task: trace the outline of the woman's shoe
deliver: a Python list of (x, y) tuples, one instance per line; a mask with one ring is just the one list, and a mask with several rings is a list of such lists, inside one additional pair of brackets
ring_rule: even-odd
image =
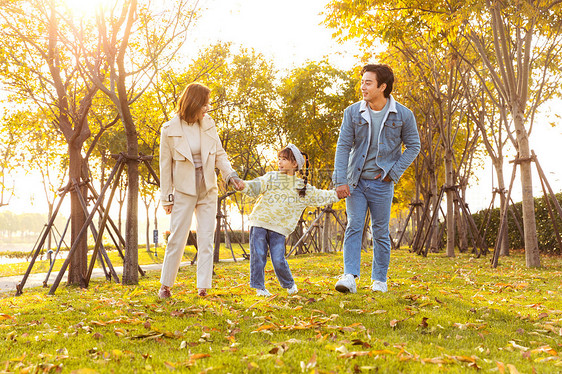
[(207, 293), (207, 289), (203, 288), (199, 289), (198, 290), (198, 296), (203, 297), (207, 296), (208, 295)]
[(158, 293), (159, 298), (162, 299), (166, 299), (171, 297), (171, 294), (170, 287), (162, 285)]

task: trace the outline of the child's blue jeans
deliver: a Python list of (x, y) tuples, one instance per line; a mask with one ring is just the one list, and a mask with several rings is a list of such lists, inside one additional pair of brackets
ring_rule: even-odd
[(250, 287), (258, 289), (265, 289), (265, 279), (264, 271), (267, 260), (268, 247), (274, 270), (277, 277), (280, 283), (283, 288), (291, 288), (295, 283), (285, 256), (285, 236), (276, 232), (260, 227), (252, 226), (250, 230)]

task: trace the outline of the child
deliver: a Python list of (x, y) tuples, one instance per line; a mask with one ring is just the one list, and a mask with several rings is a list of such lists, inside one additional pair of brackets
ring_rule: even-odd
[[(261, 195), (250, 215), (250, 286), (256, 289), (257, 296), (268, 296), (272, 294), (265, 288), (264, 269), (266, 264), (268, 246), (275, 273), (282, 287), (287, 289), (288, 294), (295, 294), (298, 290), (285, 257), (285, 238), (294, 230), (303, 211), (308, 206), (321, 206), (330, 204), (339, 200), (334, 190), (320, 190), (307, 185), (309, 165), (307, 155), (302, 153), (294, 144), (290, 144), (278, 153), (278, 171), (270, 172), (251, 181), (244, 181), (245, 186), (242, 191), (251, 197)], [(296, 171), (302, 171), (304, 166), (304, 181), (294, 175)]]

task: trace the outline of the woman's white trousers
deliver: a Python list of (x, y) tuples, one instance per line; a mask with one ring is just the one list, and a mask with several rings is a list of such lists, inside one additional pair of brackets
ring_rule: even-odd
[(171, 214), (170, 223), (170, 234), (167, 245), (161, 274), (161, 284), (170, 287), (174, 284), (186, 244), (190, 229), (193, 215), (195, 212), (198, 254), (197, 259), (197, 288), (203, 288), (208, 289), (212, 287), (213, 260), (213, 247), (217, 208), (217, 187), (206, 190), (201, 167), (196, 172), (196, 182), (197, 196), (188, 195), (176, 191), (174, 195), (174, 203)]

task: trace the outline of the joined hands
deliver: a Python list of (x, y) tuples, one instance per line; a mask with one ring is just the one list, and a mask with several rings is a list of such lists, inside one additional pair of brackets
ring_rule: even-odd
[(240, 191), (244, 189), (245, 185), (244, 181), (237, 177), (234, 177), (230, 179), (230, 182), (237, 191)]
[(339, 199), (342, 199), (347, 197), (350, 196), (350, 192), (349, 185), (345, 184), (347, 185), (342, 185), (337, 187), (335, 191)]

